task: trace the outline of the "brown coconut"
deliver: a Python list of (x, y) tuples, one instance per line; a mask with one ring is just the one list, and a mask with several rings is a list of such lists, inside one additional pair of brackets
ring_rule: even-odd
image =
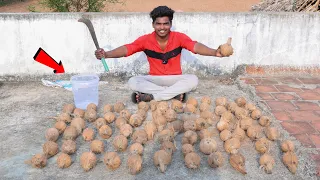
[(198, 154), (194, 152), (189, 152), (191, 153), (186, 154), (185, 158), (184, 161), (185, 159), (185, 164), (187, 168), (194, 169), (196, 169), (200, 167), (201, 158)]
[(131, 138), (133, 142), (142, 144), (146, 144), (147, 140), (148, 142), (148, 137), (146, 131), (143, 129), (139, 129), (135, 131), (134, 131)]
[(76, 142), (72, 140), (66, 140), (64, 141), (63, 142), (63, 143), (61, 147), (61, 150), (62, 152), (70, 155), (75, 153), (76, 151)]
[(131, 175), (135, 175), (139, 173), (140, 171), (141, 173), (143, 160), (142, 157), (140, 155), (132, 154), (134, 155), (129, 155), (127, 162), (127, 167), (128, 165), (129, 172)]
[(262, 112), (258, 109), (256, 109), (252, 111), (251, 115), (252, 119), (256, 120), (260, 118), (262, 114)]
[(245, 167), (245, 159), (243, 155), (239, 153), (235, 154), (231, 154), (230, 157), (229, 161), (232, 167), (236, 170), (243, 174), (247, 174)]
[(240, 147), (241, 143), (240, 145), (240, 140), (237, 138), (231, 138), (224, 142), (224, 148), (226, 152), (230, 154), (234, 154), (238, 153), (238, 151)]
[(69, 113), (62, 113), (58, 115), (57, 120), (58, 121), (64, 121), (66, 123), (70, 123), (72, 119)]
[(172, 154), (177, 150), (176, 147), (176, 146), (173, 142), (169, 141), (164, 141), (161, 145), (160, 149), (163, 150), (164, 150), (169, 153)]
[(133, 131), (133, 130), (132, 126), (128, 124), (125, 124), (121, 126), (120, 129), (120, 134), (126, 136), (124, 137), (128, 137), (132, 135)]
[(240, 141), (243, 141), (244, 140), (246, 136), (246, 132), (242, 129), (240, 127), (240, 123), (239, 121), (236, 125), (236, 129), (232, 132), (232, 137), (239, 138)]
[(30, 164), (33, 168), (40, 168), (40, 169), (45, 167), (47, 164), (47, 156), (43, 154), (39, 153), (40, 154), (36, 154), (29, 160), (25, 161), (26, 164)]
[(136, 154), (142, 156), (143, 155), (143, 151), (144, 149), (142, 145), (143, 144), (137, 143), (132, 144), (129, 148), (130, 155), (131, 154)]
[(255, 149), (261, 154), (263, 154), (269, 151), (270, 147), (270, 141), (266, 138), (262, 137), (264, 138), (261, 138), (255, 142)]
[(196, 132), (189, 130), (185, 132), (182, 138), (182, 144), (189, 144), (193, 145), (197, 142), (198, 138), (198, 136)]
[(225, 121), (221, 120), (220, 119), (216, 125), (217, 129), (220, 131), (221, 131), (225, 130), (229, 128), (229, 123)]
[(143, 101), (142, 101), (138, 103), (138, 109), (141, 109), (145, 111), (146, 113), (149, 109), (149, 104)]
[(251, 127), (253, 123), (253, 119), (249, 117), (246, 117), (240, 120), (240, 125), (241, 129), (246, 130), (250, 127)]
[(138, 109), (137, 113), (135, 113), (141, 116), (143, 121), (146, 120), (148, 113), (147, 115), (147, 111), (145, 111), (142, 109)]
[(190, 144), (183, 144), (182, 147), (182, 152), (184, 156), (185, 157), (188, 153), (195, 152), (195, 151), (194, 147)]
[(161, 131), (158, 136), (158, 141), (159, 139), (160, 144), (166, 141), (170, 141), (173, 142), (174, 140), (174, 131), (170, 129), (165, 129)]
[(77, 132), (79, 135), (86, 126), (86, 123), (84, 119), (82, 118), (75, 118), (71, 121), (70, 126), (71, 126), (75, 127), (77, 131)]
[(85, 114), (85, 110), (78, 108), (76, 108), (73, 112), (73, 117), (78, 118), (84, 118)]
[(109, 104), (106, 104), (105, 106), (104, 104), (103, 111), (104, 114), (108, 112), (114, 112), (114, 110), (113, 105)]
[(181, 120), (184, 121), (193, 120), (194, 121), (199, 117), (195, 114), (189, 113), (185, 113), (181, 115)]
[(286, 140), (282, 142), (281, 145), (281, 150), (284, 152), (294, 152), (295, 148), (294, 143), (293, 142), (289, 140)]
[(198, 102), (196, 98), (194, 97), (189, 97), (186, 102), (186, 104), (192, 104), (196, 109), (198, 106)]
[(151, 100), (150, 103), (150, 107), (151, 111), (155, 111), (157, 107), (158, 102), (155, 100)]
[(57, 154), (59, 150), (58, 144), (56, 142), (50, 141), (48, 141), (44, 143), (42, 147), (43, 149), (43, 154), (47, 156), (47, 158), (49, 158)]
[(126, 150), (128, 145), (128, 141), (126, 137), (122, 135), (118, 135), (116, 136), (115, 136), (113, 141), (113, 145), (116, 150), (116, 151), (121, 152), (125, 151)]
[(95, 131), (91, 128), (87, 128), (83, 131), (82, 136), (85, 142), (86, 141), (90, 141), (94, 139)]
[(228, 102), (227, 98), (223, 97), (219, 97), (215, 99), (215, 105), (218, 106), (224, 106), (225, 107), (226, 106)]
[(282, 160), (284, 164), (289, 170), (292, 174), (295, 174), (297, 170), (298, 166), (298, 159), (297, 155), (293, 152), (288, 152), (284, 153), (284, 154), (282, 158)]
[(62, 153), (58, 155), (57, 159), (56, 163), (57, 161), (57, 166), (62, 169), (70, 167), (71, 163), (72, 165), (72, 160), (70, 156), (69, 155), (65, 153)]
[(280, 135), (278, 131), (275, 127), (267, 127), (265, 133), (268, 139), (273, 141), (278, 139)]
[(114, 105), (114, 111), (118, 113), (120, 113), (124, 108), (125, 110), (125, 106), (123, 102), (116, 102)]
[(100, 137), (104, 139), (108, 139), (112, 136), (113, 132), (110, 126), (106, 125), (104, 125), (99, 128), (99, 133)]
[(267, 127), (271, 125), (271, 121), (269, 117), (267, 116), (261, 116), (259, 120), (259, 124), (264, 127)]
[(201, 140), (205, 138), (211, 138), (213, 136), (212, 132), (211, 132), (207, 129), (203, 129), (199, 131), (198, 134), (198, 135)]
[(232, 138), (232, 134), (229, 130), (225, 129), (226, 130), (221, 131), (220, 135), (220, 139), (223, 141), (227, 141), (227, 140)]
[(58, 121), (56, 122), (54, 127), (58, 130), (59, 134), (62, 134), (66, 128), (67, 126), (65, 122), (63, 121)]
[(237, 106), (241, 107), (245, 107), (245, 106), (247, 102), (245, 98), (244, 97), (240, 97), (236, 99), (235, 100), (235, 104), (236, 102)]
[(183, 105), (181, 101), (174, 99), (173, 99), (171, 103), (171, 109), (172, 109), (177, 113), (179, 114), (184, 112), (182, 111), (184, 110), (183, 107)]
[(88, 104), (86, 109), (87, 111), (92, 109), (93, 110), (97, 111), (97, 105), (93, 103), (89, 103), (91, 104)]
[(196, 113), (197, 109), (193, 104), (186, 104), (184, 108), (184, 112), (187, 113)]
[(164, 173), (166, 170), (168, 165), (171, 163), (172, 159), (171, 154), (167, 152), (164, 150), (158, 150), (160, 151), (156, 151), (153, 157), (153, 162), (156, 167), (160, 170), (160, 172)]
[(143, 124), (143, 119), (141, 115), (137, 114), (133, 114), (130, 118), (129, 120), (129, 124), (134, 127), (138, 127), (141, 126), (142, 122)]
[(228, 110), (223, 106), (218, 105), (220, 106), (216, 106), (215, 110), (215, 114), (219, 116), (220, 116), (225, 112)]
[(208, 96), (203, 96), (200, 101), (200, 102), (204, 104), (204, 103), (210, 105), (211, 105), (211, 98)]
[(196, 124), (196, 130), (199, 131), (203, 129), (205, 129), (209, 127), (209, 125), (205, 119), (201, 118), (197, 118), (195, 122)]
[(117, 152), (106, 152), (104, 156), (103, 161), (107, 168), (111, 170), (115, 170), (119, 168), (122, 162), (120, 157)]
[(251, 113), (253, 111), (257, 109), (257, 108), (254, 104), (250, 103), (246, 103), (245, 108), (247, 110)]
[(255, 126), (251, 126), (247, 129), (246, 133), (248, 137), (252, 140), (256, 140), (261, 138), (262, 136), (262, 130), (260, 126), (258, 125), (253, 125)]
[(90, 145), (90, 149), (93, 153), (98, 154), (99, 154), (103, 152), (104, 152), (104, 145), (103, 141), (96, 139), (92, 141)]
[(238, 107), (237, 103), (235, 102), (228, 102), (226, 107), (228, 108), (226, 109), (232, 113), (234, 113), (236, 108)]
[(200, 146), (200, 151), (205, 154), (208, 155), (216, 151), (217, 149), (217, 145), (216, 141), (212, 138), (205, 138), (201, 140), (200, 143), (199, 148)]
[(132, 114), (131, 113), (128, 109), (122, 109), (124, 110), (120, 111), (119, 115), (127, 120), (129, 120)]
[(78, 134), (77, 130), (76, 128), (72, 126), (68, 126), (65, 130), (63, 134), (63, 139), (66, 140), (75, 140), (77, 138)]
[(107, 123), (105, 119), (103, 118), (98, 118), (94, 123), (94, 124), (96, 128), (96, 129), (100, 129), (101, 126), (106, 125), (107, 125)]
[(55, 128), (49, 128), (46, 130), (45, 137), (47, 141), (52, 141), (56, 142), (58, 140), (59, 136), (59, 131)]
[(271, 174), (272, 172), (273, 166), (275, 165), (275, 161), (271, 155), (267, 153), (266, 153), (262, 155), (259, 160), (260, 168), (261, 169), (263, 169), (266, 173)]
[(171, 122), (176, 120), (177, 118), (177, 113), (172, 109), (168, 109), (165, 114), (165, 116), (167, 120), (167, 122)]
[(214, 152), (209, 155), (208, 158), (208, 163), (210, 167), (215, 168), (222, 167), (224, 164), (224, 158), (222, 153), (218, 151), (219, 152)]
[(175, 131), (175, 135), (180, 133), (184, 131), (183, 124), (184, 124), (183, 121), (179, 120), (176, 120), (167, 124), (167, 128), (172, 130)]
[(144, 125), (144, 129), (147, 134), (147, 136), (148, 140), (152, 140), (153, 139), (155, 134), (156, 134), (157, 130), (157, 128), (154, 122), (150, 121), (149, 121)]
[(155, 124), (157, 128), (158, 132), (162, 131), (166, 125), (167, 123), (167, 122), (166, 118), (162, 115), (158, 115), (154, 120), (153, 118), (153, 121)]
[(86, 172), (90, 170), (95, 167), (97, 163), (97, 159), (96, 155), (92, 152), (85, 152), (81, 154), (80, 160), (80, 164), (81, 166)]
[(223, 57), (227, 57), (233, 54), (234, 50), (233, 52), (233, 47), (231, 45), (232, 38), (230, 36), (227, 41), (228, 42), (219, 46), (221, 54)]
[(248, 111), (243, 108), (240, 107), (236, 107), (235, 112), (235, 116), (238, 120), (245, 119), (243, 118), (248, 117)]
[(206, 110), (208, 111), (204, 111), (200, 113), (200, 117), (205, 119), (214, 118), (214, 114), (210, 111)]
[(108, 112), (106, 113), (105, 113), (103, 117), (106, 121), (106, 122), (110, 124), (111, 123), (115, 121), (116, 119), (116, 115), (112, 112)]
[(196, 131), (197, 127), (196, 121), (190, 120), (188, 120), (184, 122), (184, 130), (186, 131), (191, 130), (192, 131)]
[(75, 108), (74, 104), (65, 104), (63, 107), (62, 112), (70, 114), (72, 114)]
[(200, 112), (209, 111), (210, 109), (210, 105), (206, 103), (201, 103), (199, 107)]
[(89, 122), (94, 122), (97, 118), (97, 112), (93, 109), (89, 108), (91, 109), (87, 109), (85, 113), (85, 119)]
[(157, 103), (157, 111), (163, 115), (164, 115), (169, 108), (168, 102), (164, 101), (161, 101)]
[(118, 129), (120, 129), (121, 126), (125, 124), (127, 124), (127, 120), (123, 117), (119, 117), (115, 120), (115, 124)]

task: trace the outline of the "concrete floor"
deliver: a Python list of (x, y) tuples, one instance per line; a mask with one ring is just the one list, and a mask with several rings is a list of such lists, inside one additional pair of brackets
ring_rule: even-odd
[[(175, 138), (177, 143), (178, 150), (174, 153), (172, 162), (165, 173), (160, 173), (154, 165), (152, 159), (153, 153), (159, 149), (160, 144), (156, 142), (149, 142), (145, 147), (143, 158), (143, 167), (141, 172), (135, 176), (129, 174), (126, 164), (128, 152), (120, 153), (122, 164), (120, 168), (114, 171), (107, 170), (102, 161), (102, 156), (98, 155), (99, 161), (96, 167), (88, 172), (84, 172), (80, 165), (79, 160), (81, 153), (89, 150), (89, 142), (84, 142), (82, 138), (77, 138), (77, 152), (72, 156), (73, 160), (73, 164), (67, 169), (59, 169), (56, 164), (56, 156), (49, 159), (46, 167), (42, 169), (35, 169), (23, 162), (30, 159), (33, 155), (42, 151), (42, 145), (45, 141), (44, 133), (46, 129), (53, 126), (55, 121), (47, 118), (58, 115), (64, 103), (73, 103), (73, 93), (61, 88), (44, 87), (40, 82), (2, 82), (0, 86), (0, 115), (1, 119), (0, 134), (0, 173), (1, 179), (120, 179), (230, 179), (317, 179), (315, 162), (308, 156), (309, 150), (303, 146), (293, 137), (286, 131), (282, 127), (272, 115), (266, 106), (260, 102), (258, 96), (255, 95), (255, 90), (251, 86), (244, 83), (238, 79), (232, 80), (227, 77), (218, 77), (215, 79), (200, 79), (198, 89), (190, 94), (198, 99), (205, 95), (209, 95), (213, 100), (219, 96), (224, 96), (231, 100), (243, 95), (249, 102), (253, 102), (262, 110), (263, 114), (271, 115), (273, 119), (273, 125), (281, 131), (282, 139), (291, 139), (295, 142), (299, 159), (298, 171), (295, 175), (291, 174), (281, 161), (281, 154), (279, 146), (279, 141), (273, 142), (271, 152), (274, 157), (276, 164), (272, 174), (267, 174), (259, 169), (259, 165), (258, 160), (260, 156), (255, 151), (253, 143), (247, 139), (242, 143), (240, 151), (246, 159), (246, 163), (247, 175), (243, 175), (232, 168), (228, 161), (228, 154), (223, 150), (222, 142), (217, 135), (214, 138), (219, 146), (218, 150), (222, 151), (226, 160), (224, 166), (218, 169), (213, 169), (208, 166), (207, 161), (207, 156), (203, 155), (199, 150), (199, 141), (195, 146), (198, 154), (201, 155), (201, 167), (196, 170), (190, 170), (185, 167), (183, 157), (181, 151), (181, 141), (182, 133)], [(133, 112), (137, 111), (137, 106), (131, 102), (129, 97), (131, 93), (126, 83), (126, 79), (122, 81), (117, 79), (109, 79), (107, 84), (100, 85), (100, 102), (99, 111), (101, 116), (101, 107), (105, 104), (113, 104), (118, 101), (125, 101), (126, 108)], [(113, 137), (105, 141), (106, 148), (105, 151), (114, 151), (111, 144)], [(119, 133), (112, 123), (114, 134)], [(151, 120), (150, 110), (147, 120)], [(59, 146), (61, 146), (61, 137), (58, 141)]]

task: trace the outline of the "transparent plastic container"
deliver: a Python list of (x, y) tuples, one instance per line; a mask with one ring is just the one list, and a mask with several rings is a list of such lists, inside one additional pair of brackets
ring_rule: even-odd
[(71, 77), (72, 90), (73, 92), (74, 98), (74, 102), (76, 107), (82, 109), (86, 109), (87, 105), (91, 103), (95, 103), (98, 107), (99, 97), (99, 92), (98, 94), (99, 86), (99, 78), (97, 75), (91, 74), (83, 74), (81, 75), (76, 75)]

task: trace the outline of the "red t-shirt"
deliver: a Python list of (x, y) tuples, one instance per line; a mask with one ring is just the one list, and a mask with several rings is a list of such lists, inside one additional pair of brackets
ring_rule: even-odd
[(196, 41), (191, 40), (188, 36), (183, 33), (171, 31), (169, 37), (165, 50), (161, 49), (159, 44), (156, 39), (156, 34), (155, 32), (141, 36), (133, 42), (125, 45), (127, 48), (127, 53), (126, 57), (138, 52), (144, 51), (147, 57), (150, 67), (149, 75), (178, 75), (182, 74), (181, 65), (181, 52), (182, 48), (186, 49), (190, 51), (195, 54), (194, 50), (194, 46), (196, 43)]

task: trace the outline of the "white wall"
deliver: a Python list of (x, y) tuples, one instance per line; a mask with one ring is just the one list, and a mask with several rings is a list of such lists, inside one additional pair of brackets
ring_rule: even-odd
[[(193, 39), (215, 48), (226, 41), (230, 35), (233, 39), (232, 44), (235, 50), (234, 56), (225, 58), (206, 57), (192, 54), (184, 49), (182, 63), (184, 72), (196, 72), (203, 75), (225, 73), (230, 73), (240, 64), (302, 66), (320, 66), (320, 13), (314, 13), (233, 13), (176, 13), (174, 18), (173, 29), (187, 34)], [(66, 73), (100, 73), (104, 71), (102, 63), (96, 60), (94, 54), (95, 47), (88, 30), (84, 24), (76, 21), (81, 17), (81, 13), (52, 13), (44, 14), (40, 13), (14, 14), (0, 14), (0, 75), (36, 75), (53, 74), (52, 69), (32, 60), (36, 52), (40, 46), (58, 62), (62, 60)], [(95, 29), (99, 44), (107, 49), (114, 48), (133, 41), (141, 35), (152, 32), (151, 20), (147, 13), (88, 13)], [(107, 60), (111, 73), (125, 73), (129, 75), (148, 72), (149, 66), (143, 53), (138, 53), (127, 58)]]

